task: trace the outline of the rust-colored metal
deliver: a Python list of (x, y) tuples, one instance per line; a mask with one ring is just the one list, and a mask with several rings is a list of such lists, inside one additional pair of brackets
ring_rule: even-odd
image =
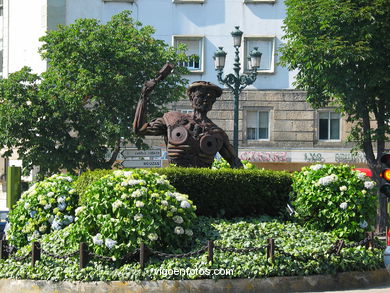
[(207, 113), (211, 110), (216, 99), (223, 93), (221, 88), (209, 82), (199, 81), (192, 83), (187, 90), (187, 94), (191, 102), (194, 112), (190, 114), (186, 114), (174, 111), (167, 112), (161, 117), (150, 122), (146, 122), (147, 98), (157, 83), (162, 80), (161, 76), (165, 76), (170, 73), (172, 69), (172, 65), (166, 65), (155, 78), (146, 82), (142, 90), (140, 100), (137, 106), (133, 125), (135, 133), (143, 135), (164, 135), (167, 146), (168, 161), (173, 164), (183, 167), (211, 167), (215, 155), (219, 152), (221, 156), (227, 160), (232, 168), (241, 168), (242, 164), (229, 141), (227, 134), (207, 117)]

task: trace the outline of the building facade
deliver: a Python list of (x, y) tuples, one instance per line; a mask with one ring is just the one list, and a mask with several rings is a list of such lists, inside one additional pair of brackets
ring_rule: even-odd
[[(70, 24), (79, 18), (96, 18), (105, 23), (113, 15), (125, 10), (132, 11), (132, 17), (146, 25), (151, 25), (156, 29), (155, 38), (160, 39), (173, 46), (183, 43), (187, 46), (189, 59), (185, 64), (191, 72), (187, 77), (189, 81), (204, 80), (218, 84), (217, 77), (214, 67), (213, 54), (221, 46), (228, 53), (224, 73), (233, 73), (234, 53), (233, 41), (230, 34), (236, 25), (244, 32), (240, 52), (243, 73), (248, 71), (247, 57), (249, 51), (256, 47), (263, 53), (256, 82), (241, 93), (239, 112), (239, 155), (241, 159), (247, 159), (267, 168), (297, 170), (304, 164), (318, 162), (364, 164), (365, 160), (362, 154), (353, 155), (349, 153), (352, 146), (346, 142), (350, 125), (332, 108), (313, 110), (305, 100), (305, 92), (295, 89), (293, 85), (295, 73), (278, 65), (278, 48), (283, 45), (283, 20), (285, 16), (284, 0), (82, 0), (0, 0), (1, 18), (0, 22), (1, 30), (2, 62), (1, 70), (3, 77), (27, 65), (38, 73), (44, 71), (47, 65), (38, 55), (39, 39), (47, 30), (55, 29), (58, 24)], [(226, 89), (210, 114), (211, 119), (233, 138), (233, 95)], [(184, 100), (170, 105), (175, 111), (191, 112), (190, 102)], [(153, 146), (164, 148), (163, 139), (151, 138), (147, 141)]]

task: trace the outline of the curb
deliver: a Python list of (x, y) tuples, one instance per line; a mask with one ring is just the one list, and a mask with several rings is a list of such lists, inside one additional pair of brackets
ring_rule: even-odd
[(137, 282), (133, 281), (125, 282), (118, 281), (108, 282), (73, 282), (65, 281), (61, 282), (45, 281), (2, 279), (0, 281), (0, 292), (24, 293), (28, 292), (41, 293), (68, 292), (101, 293), (105, 292), (126, 293), (134, 292), (141, 293), (145, 292), (162, 293), (166, 292), (185, 293), (190, 292), (209, 293), (218, 293), (229, 292), (233, 293), (256, 292), (278, 293), (291, 292), (305, 292), (337, 290), (356, 289), (390, 284), (390, 273), (385, 269), (365, 272), (345, 272), (334, 275), (325, 275), (286, 277), (277, 277), (262, 279), (231, 279), (213, 280), (209, 279), (201, 280), (173, 280), (145, 281)]

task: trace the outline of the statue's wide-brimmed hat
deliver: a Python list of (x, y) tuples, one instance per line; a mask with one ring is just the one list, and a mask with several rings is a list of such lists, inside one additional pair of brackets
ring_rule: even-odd
[(222, 94), (222, 89), (218, 86), (210, 82), (202, 81), (195, 81), (188, 87), (187, 91), (187, 95), (201, 88), (205, 89), (209, 91), (213, 91), (215, 93), (215, 97), (220, 97)]

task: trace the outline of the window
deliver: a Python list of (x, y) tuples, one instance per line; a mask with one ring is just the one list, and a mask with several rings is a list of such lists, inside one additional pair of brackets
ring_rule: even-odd
[(269, 73), (274, 73), (274, 63), (275, 37), (244, 37), (244, 56), (245, 56), (244, 60), (245, 64), (244, 65), (245, 71), (249, 71), (250, 69), (247, 58), (252, 50), (256, 47), (258, 48), (258, 51), (262, 53), (260, 65), (258, 72)]
[(319, 139), (322, 140), (339, 140), (340, 138), (340, 115), (339, 113), (331, 112), (319, 112)]
[(186, 55), (188, 56), (188, 60), (182, 63), (181, 65), (188, 68), (192, 72), (203, 72), (203, 37), (195, 36), (174, 36), (174, 46), (176, 47), (180, 44), (184, 44), (187, 48)]
[(134, 0), (103, 0), (103, 2), (123, 2), (134, 3)]
[(247, 114), (247, 120), (246, 118), (247, 126), (246, 134), (247, 136), (247, 140), (268, 140), (269, 138), (269, 111), (248, 111)]
[(277, 1), (275, 0), (244, 0), (244, 3), (251, 3), (255, 4), (262, 3), (274, 3)]
[(172, 0), (173, 3), (185, 3), (183, 4), (188, 3), (204, 3), (204, 0)]

